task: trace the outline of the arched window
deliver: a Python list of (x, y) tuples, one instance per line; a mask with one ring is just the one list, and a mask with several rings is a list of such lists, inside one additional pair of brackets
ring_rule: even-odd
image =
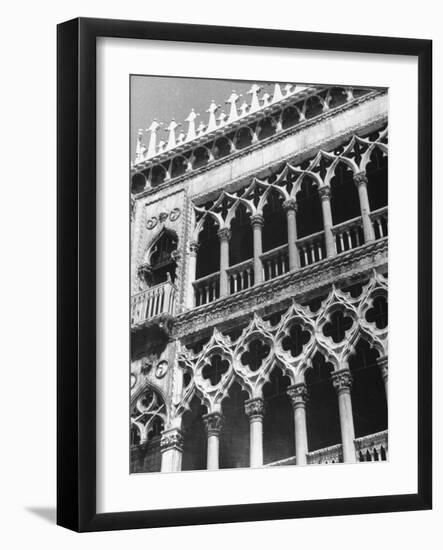
[(312, 360), (312, 367), (305, 372), (305, 379), (307, 386), (309, 398), (306, 405), (306, 412), (309, 450), (311, 451), (327, 447), (341, 442), (340, 424), (338, 406), (337, 395), (331, 380), (332, 365), (326, 361), (322, 354), (317, 351)]
[(224, 421), (220, 439), (220, 469), (228, 468), (249, 467), (249, 421), (245, 412), (245, 401), (248, 397), (248, 394), (242, 390), (238, 383), (234, 382), (229, 389), (229, 393), (222, 403), (222, 408)]
[(271, 190), (266, 204), (263, 210), (264, 223), (262, 235), (262, 240), (263, 252), (270, 250), (287, 243), (287, 221), (286, 214), (282, 205), (282, 199), (276, 190)]
[(302, 182), (300, 190), (297, 194), (297, 203), (298, 207), (297, 212), (297, 236), (300, 238), (316, 233), (323, 230), (323, 223), (321, 201), (318, 192), (318, 190), (312, 179), (305, 177)]
[(218, 234), (218, 227), (214, 219), (208, 215), (205, 220), (201, 231), (199, 235), (199, 245), (197, 257), (196, 272), (196, 278), (198, 279), (217, 272), (220, 268), (220, 247)]
[(377, 146), (373, 151), (370, 157), (370, 161), (366, 167), (366, 173), (368, 180), (368, 192), (371, 212), (388, 205), (388, 189), (387, 185), (388, 171), (388, 157), (382, 153), (382, 152)]
[(168, 280), (168, 274), (172, 282), (174, 282), (176, 274), (176, 263), (172, 256), (172, 252), (176, 251), (178, 239), (176, 235), (171, 231), (165, 230), (154, 245), (151, 251), (149, 260), (151, 271), (151, 285), (154, 286), (166, 281)]
[(369, 345), (364, 339), (360, 339), (355, 349), (356, 353), (349, 358), (349, 364), (353, 377), (353, 382), (351, 391), (355, 433), (357, 438), (387, 429), (387, 405), (385, 388), (380, 369), (377, 363), (378, 352)]
[(331, 180), (331, 204), (333, 223), (335, 225), (357, 217), (361, 215), (358, 191), (354, 182), (352, 170), (340, 161), (335, 170), (334, 176)]
[(235, 216), (231, 223), (231, 234), (229, 250), (230, 265), (234, 265), (253, 257), (253, 240), (251, 223), (246, 208), (242, 203), (237, 208)]

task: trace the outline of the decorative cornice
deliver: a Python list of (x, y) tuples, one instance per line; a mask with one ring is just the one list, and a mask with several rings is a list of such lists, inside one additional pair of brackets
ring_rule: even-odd
[[(340, 254), (332, 258), (326, 259), (280, 276), (229, 296), (187, 311), (175, 318), (174, 328), (172, 338), (180, 338), (201, 331), (229, 318), (249, 314), (253, 311), (257, 311), (266, 307), (268, 300), (274, 304), (282, 303), (294, 298), (299, 299), (309, 293), (312, 281), (316, 289), (327, 287), (333, 282), (337, 283), (342, 279), (347, 279), (351, 273), (346, 271), (347, 267), (354, 274), (370, 273), (372, 269), (387, 262), (388, 239), (384, 238)], [(289, 293), (281, 298), (277, 295), (287, 288)], [(378, 261), (365, 261), (381, 255)], [(321, 275), (321, 282), (317, 279)]]
[[(267, 147), (271, 144), (282, 140), (291, 135), (299, 132), (311, 126), (319, 124), (328, 118), (337, 116), (341, 112), (353, 108), (364, 102), (376, 99), (386, 93), (377, 91), (330, 110), (318, 116), (295, 125), (284, 130), (280, 133), (275, 134), (219, 159), (211, 161), (205, 165), (164, 182), (156, 187), (146, 189), (135, 195), (136, 199), (144, 198), (150, 195), (179, 184), (185, 181), (228, 162), (232, 162), (261, 148)], [(326, 147), (326, 143), (337, 141), (337, 139), (346, 139), (357, 130), (361, 130), (361, 124), (348, 129), (342, 136), (334, 136), (324, 142)], [(370, 120), (368, 120), (366, 126), (381, 125), (387, 121), (387, 114), (382, 114)], [(318, 143), (297, 152), (296, 158), (304, 157), (311, 151), (318, 149)], [(272, 162), (267, 165), (262, 167), (262, 170), (266, 169), (270, 169), (281, 164), (282, 158), (276, 162)], [(136, 169), (133, 173), (140, 172), (145, 168), (141, 167)], [(239, 178), (243, 179), (246, 175)]]

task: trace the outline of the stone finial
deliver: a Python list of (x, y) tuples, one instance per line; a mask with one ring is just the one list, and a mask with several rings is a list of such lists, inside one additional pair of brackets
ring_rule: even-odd
[(292, 94), (293, 90), (293, 85), (289, 83), (287, 83), (284, 87), (286, 97)]
[(154, 119), (148, 129), (146, 130), (150, 132), (150, 137), (149, 141), (147, 157), (149, 158), (156, 155), (157, 150), (156, 144), (157, 132), (160, 127), (161, 127), (161, 123), (158, 123), (156, 119)]
[(248, 108), (249, 108), (248, 104), (244, 101), (240, 107), (240, 117), (242, 117), (246, 116), (247, 113), (248, 115)]
[(166, 146), (166, 142), (162, 139), (159, 143), (157, 149), (158, 154), (164, 152)]
[(196, 119), (199, 115), (195, 112), (193, 108), (192, 108), (190, 113), (186, 119), (184, 120), (189, 123), (187, 135), (186, 139), (189, 141), (195, 138), (196, 136), (196, 130), (195, 121)]
[(173, 117), (167, 129), (169, 133), (167, 145), (167, 149), (171, 149), (176, 146), (176, 142), (175, 131), (178, 126), (181, 126), (177, 123)]
[(251, 95), (251, 103), (249, 112), (252, 113), (260, 109), (260, 106), (258, 97), (258, 93), (261, 89), (261, 87), (254, 83), (251, 87), (247, 94)]
[(220, 106), (216, 104), (214, 100), (212, 100), (210, 105), (206, 112), (209, 113), (209, 118), (208, 122), (207, 131), (209, 132), (216, 129), (217, 128), (216, 117), (216, 113)]
[(142, 159), (143, 161), (143, 146), (142, 142), (143, 136), (143, 131), (144, 130), (140, 129), (138, 131), (135, 156), (135, 161), (136, 163), (141, 161)]
[(200, 136), (204, 134), (206, 130), (206, 125), (205, 125), (202, 120), (199, 125), (197, 129), (197, 136)]
[(265, 92), (262, 96), (262, 107), (266, 107), (270, 105), (271, 101), (271, 97), (269, 93), (267, 92)]
[(275, 83), (273, 96), (272, 103), (273, 103), (277, 102), (283, 99), (283, 96), (280, 85), (279, 83)]
[(180, 132), (178, 136), (176, 141), (178, 145), (182, 144), (185, 140), (186, 136), (184, 132)]
[(227, 122), (230, 123), (235, 121), (239, 118), (238, 117), (236, 102), (241, 98), (241, 94), (240, 96), (233, 90), (230, 96), (225, 103), (230, 104), (230, 111), (229, 116)]
[(219, 128), (225, 124), (228, 117), (225, 111), (221, 111), (221, 112), (217, 119), (219, 122), (218, 128), (219, 126)]

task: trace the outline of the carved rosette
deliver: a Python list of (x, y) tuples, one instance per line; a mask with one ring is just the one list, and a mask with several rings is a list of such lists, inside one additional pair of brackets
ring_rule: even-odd
[(257, 213), (257, 214), (252, 215), (250, 219), (251, 219), (251, 223), (252, 227), (256, 226), (263, 227), (264, 223), (264, 219), (263, 215)]
[(283, 209), (286, 211), (284, 212), (292, 211), (292, 210), (296, 212), (298, 207), (296, 200), (293, 198), (292, 198), (285, 200), (283, 203)]
[(213, 412), (203, 416), (203, 419), (207, 434), (208, 437), (215, 436), (219, 437), (221, 431), (223, 426), (223, 417), (221, 413), (217, 412)]
[(290, 397), (293, 408), (304, 407), (308, 399), (308, 392), (306, 384), (303, 382), (297, 384), (289, 386), (287, 393)]
[(318, 188), (318, 192), (320, 197), (322, 201), (326, 200), (330, 200), (331, 191), (329, 186), (323, 186)]
[(352, 385), (352, 375), (349, 369), (343, 369), (333, 373), (331, 376), (333, 385), (337, 392), (339, 394), (343, 392), (350, 392)]
[(218, 231), (218, 236), (221, 241), (226, 240), (224, 241), (229, 241), (231, 237), (231, 231), (227, 228), (223, 228)]
[(356, 185), (358, 187), (363, 184), (367, 185), (366, 184), (368, 183), (368, 179), (365, 172), (362, 171), (355, 174), (354, 175), (354, 182)]
[(180, 429), (173, 429), (172, 430), (164, 431), (161, 438), (160, 446), (161, 452), (165, 452), (171, 450), (177, 450), (181, 452), (183, 451), (183, 435)]
[(245, 401), (245, 413), (249, 418), (251, 422), (253, 421), (262, 420), (265, 412), (265, 404), (263, 398), (252, 398), (254, 399), (249, 399)]
[(386, 357), (381, 357), (377, 359), (377, 363), (379, 367), (382, 377), (383, 381), (386, 382), (388, 378), (388, 358)]
[(197, 255), (200, 244), (196, 241), (191, 241), (189, 244), (189, 251), (190, 255)]

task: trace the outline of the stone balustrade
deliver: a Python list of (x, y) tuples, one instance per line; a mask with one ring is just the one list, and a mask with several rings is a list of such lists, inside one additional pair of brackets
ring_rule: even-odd
[(134, 295), (131, 299), (131, 324), (134, 325), (164, 314), (173, 315), (177, 290), (176, 286), (170, 281), (156, 285)]

